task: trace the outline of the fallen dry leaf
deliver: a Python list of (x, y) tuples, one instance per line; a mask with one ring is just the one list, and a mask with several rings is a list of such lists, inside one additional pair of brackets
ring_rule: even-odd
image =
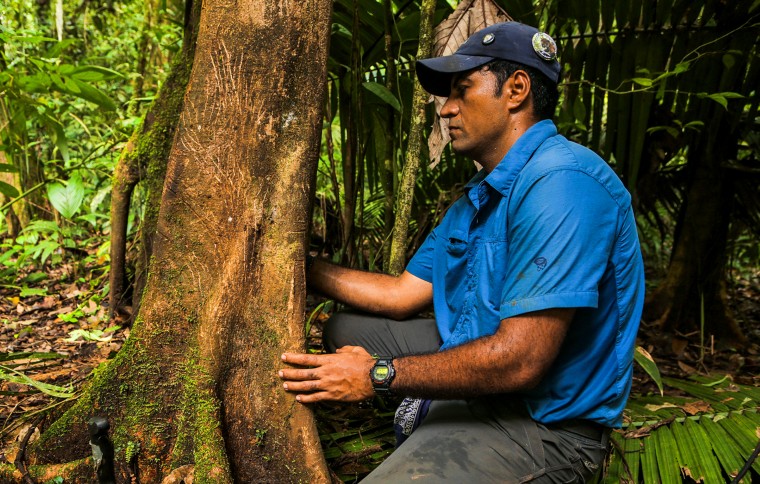
[(46, 296), (41, 304), (39, 304), (39, 307), (43, 309), (49, 309), (54, 307), (58, 304), (58, 300), (57, 296)]
[(711, 413), (714, 411), (709, 404), (703, 401), (697, 401), (693, 402), (687, 403), (680, 407), (689, 415), (695, 415), (703, 413)]
[(679, 360), (677, 363), (679, 367), (682, 371), (688, 375), (696, 374), (697, 370), (689, 365)]
[[(433, 57), (449, 55), (455, 52), (464, 41), (472, 34), (490, 25), (513, 19), (501, 7), (491, 0), (465, 0), (460, 2), (452, 14), (435, 28), (434, 34)], [(448, 119), (440, 118), (440, 112), (447, 98), (443, 97), (431, 96), (435, 103), (436, 113), (434, 119), (432, 132), (428, 138), (428, 142), (430, 157), (430, 168), (435, 167), (440, 161), (444, 148), (450, 140), (448, 129)]]
[(653, 412), (666, 408), (677, 408), (678, 406), (674, 404), (670, 403), (665, 403), (661, 405), (649, 404), (645, 405), (645, 408)]

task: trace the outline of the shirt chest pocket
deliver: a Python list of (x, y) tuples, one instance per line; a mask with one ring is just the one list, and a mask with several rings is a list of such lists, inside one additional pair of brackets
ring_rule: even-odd
[(446, 241), (446, 247), (445, 247), (447, 255), (451, 257), (458, 258), (465, 255), (469, 238), (468, 233), (462, 230), (452, 230), (449, 235)]

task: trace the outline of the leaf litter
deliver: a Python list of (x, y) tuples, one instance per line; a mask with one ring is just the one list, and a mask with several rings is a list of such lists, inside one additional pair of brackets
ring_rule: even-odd
[[(104, 271), (102, 266), (78, 267), (74, 264), (62, 264), (49, 270), (43, 277), (20, 273), (18, 279), (33, 279), (19, 291), (18, 286), (0, 286), (0, 404), (0, 463), (12, 463), (19, 435), (24, 436), (29, 417), (68, 398), (73, 398), (91, 371), (98, 365), (118, 352), (129, 333), (129, 329), (120, 327), (116, 329), (107, 320), (107, 309), (100, 303), (103, 299)], [(73, 337), (83, 332), (100, 336), (96, 338)]]

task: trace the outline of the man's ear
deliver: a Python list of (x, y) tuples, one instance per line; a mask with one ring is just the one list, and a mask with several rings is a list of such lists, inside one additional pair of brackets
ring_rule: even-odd
[(530, 78), (526, 71), (522, 70), (516, 70), (507, 80), (504, 90), (508, 97), (508, 101), (513, 110), (523, 106), (526, 102), (530, 102), (531, 82)]

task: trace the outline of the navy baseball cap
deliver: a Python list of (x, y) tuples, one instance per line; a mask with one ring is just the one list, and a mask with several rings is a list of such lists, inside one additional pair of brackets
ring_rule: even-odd
[(471, 35), (453, 55), (420, 60), (416, 62), (416, 73), (423, 88), (433, 95), (447, 97), (450, 93), (452, 75), (479, 67), (493, 60), (498, 59), (510, 61), (534, 68), (543, 74), (554, 83), (558, 83), (561, 68), (557, 58), (557, 45), (548, 34), (541, 32), (535, 28), (518, 22), (511, 21), (491, 25)]

